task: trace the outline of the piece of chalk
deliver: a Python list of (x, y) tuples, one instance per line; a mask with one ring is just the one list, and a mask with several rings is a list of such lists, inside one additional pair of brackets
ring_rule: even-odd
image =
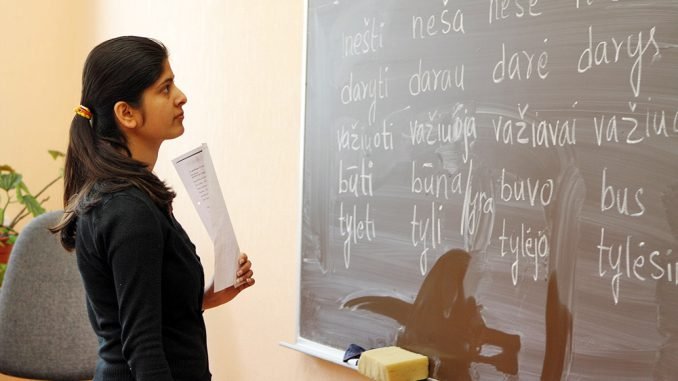
[(428, 378), (428, 357), (408, 351), (398, 347), (393, 346), (374, 349), (363, 352), (358, 363), (358, 371), (362, 374), (376, 381), (416, 381)]

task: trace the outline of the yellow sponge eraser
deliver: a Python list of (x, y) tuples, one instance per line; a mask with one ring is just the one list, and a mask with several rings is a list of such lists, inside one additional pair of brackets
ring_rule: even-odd
[(416, 381), (428, 378), (428, 357), (393, 346), (369, 350), (362, 353), (358, 363), (358, 371), (362, 374), (376, 381)]

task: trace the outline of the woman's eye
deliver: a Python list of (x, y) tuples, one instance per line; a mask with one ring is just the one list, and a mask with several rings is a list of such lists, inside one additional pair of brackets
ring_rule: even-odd
[(170, 86), (169, 84), (165, 86), (163, 90), (164, 93), (169, 93), (170, 91)]

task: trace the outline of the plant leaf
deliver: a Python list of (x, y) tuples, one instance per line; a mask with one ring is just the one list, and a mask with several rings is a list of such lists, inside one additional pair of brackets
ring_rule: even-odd
[(30, 195), (30, 191), (24, 182), (22, 180), (15, 188), (18, 200), (22, 203), (21, 199), (23, 198), (24, 194)]
[(12, 174), (0, 174), (0, 189), (6, 190), (7, 191), (13, 187), (11, 187), (12, 179)]
[(40, 202), (34, 197), (30, 195), (24, 195), (20, 200), (21, 203), (25, 205), (28, 211), (35, 217), (45, 213), (45, 209), (42, 207)]
[(0, 286), (2, 285), (7, 266), (6, 264), (0, 264)]
[(0, 226), (4, 225), (4, 221), (5, 211), (3, 208), (0, 208)]
[(48, 150), (48, 152), (54, 160), (55, 160), (60, 157), (65, 157), (65, 155), (63, 152), (55, 150)]
[(4, 174), (0, 174), (0, 189), (8, 191), (20, 185), (22, 181), (22, 175), (15, 172), (12, 172)]

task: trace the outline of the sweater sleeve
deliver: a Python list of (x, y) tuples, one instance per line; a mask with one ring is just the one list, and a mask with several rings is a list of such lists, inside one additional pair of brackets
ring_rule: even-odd
[(121, 326), (122, 353), (132, 373), (137, 381), (173, 380), (163, 347), (162, 328), (162, 270), (164, 247), (164, 239), (158, 212), (150, 205), (138, 198), (128, 194), (121, 194), (114, 197), (105, 204), (97, 230), (113, 275), (119, 310), (119, 319)]

